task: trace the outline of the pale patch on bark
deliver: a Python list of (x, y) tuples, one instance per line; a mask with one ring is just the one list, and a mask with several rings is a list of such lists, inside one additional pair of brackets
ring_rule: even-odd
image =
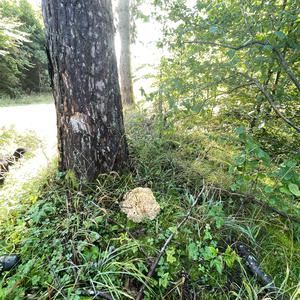
[(69, 76), (65, 73), (62, 73), (62, 76), (65, 87), (68, 89), (70, 88), (68, 77)]
[(76, 112), (75, 114), (71, 116), (69, 121), (69, 125), (74, 133), (90, 133), (90, 127), (87, 121), (88, 117), (88, 116), (82, 113)]
[(96, 82), (96, 88), (100, 90), (101, 92), (105, 87), (105, 83), (103, 81), (100, 81)]
[(91, 48), (91, 54), (92, 58), (95, 58), (96, 49), (94, 44)]

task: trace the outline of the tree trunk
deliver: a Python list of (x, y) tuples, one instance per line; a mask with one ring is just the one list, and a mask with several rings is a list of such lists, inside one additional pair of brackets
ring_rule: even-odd
[(118, 10), (119, 20), (119, 31), (121, 42), (120, 67), (121, 94), (123, 103), (128, 104), (133, 104), (134, 100), (132, 82), (131, 69), (130, 46), (130, 19), (129, 4), (129, 0), (119, 0)]
[(79, 179), (94, 180), (98, 174), (113, 171), (120, 171), (126, 167), (128, 153), (124, 130), (121, 99), (118, 80), (117, 65), (114, 46), (114, 32), (111, 0), (43, 0), (43, 14), (45, 23), (47, 48), (50, 72), (57, 114), (59, 162), (60, 171), (73, 170)]

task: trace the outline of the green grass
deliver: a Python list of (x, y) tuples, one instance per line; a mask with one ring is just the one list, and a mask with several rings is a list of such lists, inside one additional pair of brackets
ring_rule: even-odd
[[(77, 185), (72, 176), (57, 172), (54, 165), (33, 182), (28, 184), (19, 200), (19, 205), (0, 221), (0, 253), (19, 253), (23, 261), (16, 269), (4, 274), (0, 280), (0, 299), (87, 299), (80, 296), (80, 291), (94, 289), (107, 292), (115, 299), (133, 299), (142, 284), (146, 284), (145, 299), (187, 299), (188, 295), (201, 299), (268, 299), (268, 291), (263, 287), (247, 272), (245, 264), (230, 247), (237, 240), (245, 242), (252, 249), (264, 268), (274, 279), (277, 286), (293, 300), (299, 299), (300, 255), (300, 230), (298, 226), (269, 213), (250, 203), (243, 203), (215, 191), (212, 185), (219, 181), (226, 187), (232, 183), (233, 178), (224, 178), (230, 159), (229, 155), (222, 155), (221, 149), (227, 149), (226, 153), (238, 151), (230, 144), (220, 145), (203, 135), (171, 134), (165, 135), (158, 131), (155, 122), (145, 119), (140, 112), (127, 112), (126, 124), (131, 158), (131, 173), (101, 175), (95, 183), (87, 185)], [(161, 207), (161, 212), (155, 220), (137, 224), (129, 221), (117, 205), (131, 188), (140, 187), (151, 187)], [(186, 224), (176, 234), (163, 256), (152, 279), (148, 282), (146, 276), (149, 267), (149, 261), (153, 261), (168, 237), (185, 215), (204, 186), (204, 192)], [(213, 172), (205, 173), (209, 167)], [(204, 166), (199, 162), (202, 157)]]
[(0, 97), (0, 107), (13, 106), (23, 105), (36, 104), (48, 104), (53, 103), (53, 95), (50, 93), (40, 93), (42, 94), (37, 94), (25, 95), (15, 98), (4, 97)]

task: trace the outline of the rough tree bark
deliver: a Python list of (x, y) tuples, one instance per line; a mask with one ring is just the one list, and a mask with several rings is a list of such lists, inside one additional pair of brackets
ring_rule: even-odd
[(120, 66), (119, 70), (120, 70), (121, 94), (123, 103), (128, 104), (133, 104), (134, 100), (133, 90), (132, 83), (130, 49), (130, 14), (129, 10), (130, 0), (119, 0), (118, 8), (119, 22), (118, 26), (120, 37), (121, 43)]
[(73, 170), (78, 178), (92, 180), (96, 178), (99, 173), (121, 170), (126, 167), (128, 156), (127, 144), (125, 139), (121, 101), (114, 44), (114, 31), (111, 0), (43, 0), (42, 4), (46, 33), (46, 46), (48, 54), (50, 71), (57, 114), (59, 161), (60, 170)]

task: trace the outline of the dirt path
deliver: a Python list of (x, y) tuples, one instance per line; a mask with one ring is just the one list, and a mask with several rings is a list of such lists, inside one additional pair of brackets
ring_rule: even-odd
[(12, 196), (23, 190), (23, 184), (36, 177), (39, 172), (46, 167), (56, 154), (56, 120), (54, 104), (36, 104), (34, 105), (29, 105), (9, 107), (0, 107), (0, 127), (9, 128), (13, 126), (20, 133), (30, 131), (34, 132), (41, 141), (41, 143), (35, 152), (32, 158), (23, 161), (14, 168), (9, 173), (4, 185), (0, 190), (0, 206), (2, 210), (9, 210), (14, 208), (19, 203), (11, 202), (18, 197)]
[(32, 105), (28, 105), (7, 107), (0, 107), (0, 127), (7, 127), (14, 126), (18, 132), (34, 131), (40, 139), (44, 142), (47, 147), (51, 147), (55, 146), (56, 140), (56, 132), (55, 109), (54, 104), (36, 104)]

